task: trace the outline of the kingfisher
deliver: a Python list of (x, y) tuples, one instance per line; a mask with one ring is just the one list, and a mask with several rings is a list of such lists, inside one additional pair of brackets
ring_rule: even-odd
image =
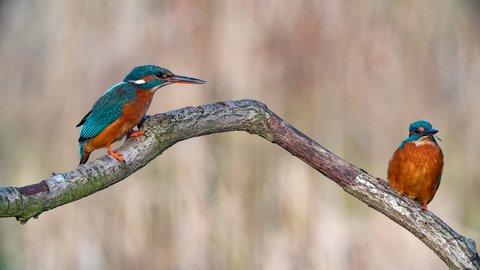
[(205, 81), (188, 77), (176, 75), (167, 69), (153, 65), (143, 65), (135, 68), (127, 75), (123, 81), (115, 85), (105, 92), (95, 103), (92, 108), (85, 116), (76, 127), (83, 126), (78, 140), (80, 149), (80, 164), (85, 164), (93, 150), (105, 147), (108, 148), (108, 153), (123, 163), (126, 163), (119, 153), (115, 153), (111, 148), (111, 144), (127, 135), (127, 138), (145, 135), (145, 131), (139, 132), (134, 132), (131, 130), (143, 120), (152, 100), (155, 91), (164, 86), (174, 83), (197, 84), (202, 84), (206, 83)]
[(426, 211), (427, 205), (433, 198), (440, 185), (444, 161), (442, 151), (434, 137), (438, 130), (432, 128), (432, 125), (426, 121), (416, 121), (409, 126), (409, 137), (401, 143), (399, 147), (394, 153), (389, 163), (387, 178), (390, 186), (395, 190), (399, 192), (402, 197), (404, 193), (422, 205), (422, 210)]

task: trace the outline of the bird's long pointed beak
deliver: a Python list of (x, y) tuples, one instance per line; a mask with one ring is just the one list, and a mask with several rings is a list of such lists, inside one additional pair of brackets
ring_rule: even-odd
[(204, 84), (207, 82), (199, 79), (184, 76), (174, 75), (173, 76), (166, 79), (169, 82), (174, 83), (193, 84)]
[(430, 136), (435, 134), (439, 131), (435, 129), (428, 129), (421, 133), (421, 136)]

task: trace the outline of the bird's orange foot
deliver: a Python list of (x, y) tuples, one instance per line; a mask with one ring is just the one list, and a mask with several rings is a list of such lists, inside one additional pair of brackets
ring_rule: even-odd
[(112, 156), (118, 159), (121, 163), (125, 164), (125, 162), (123, 158), (122, 159), (121, 154), (117, 153), (116, 153), (112, 150), (110, 146), (108, 148), (108, 153)]
[(145, 131), (139, 132), (135, 132), (131, 131), (127, 133), (127, 138), (134, 137), (139, 137), (141, 135), (145, 135)]
[(425, 201), (422, 207), (422, 210), (425, 211), (427, 210), (427, 205)]
[(400, 192), (400, 197), (403, 198), (403, 197), (405, 194), (405, 193), (402, 189)]

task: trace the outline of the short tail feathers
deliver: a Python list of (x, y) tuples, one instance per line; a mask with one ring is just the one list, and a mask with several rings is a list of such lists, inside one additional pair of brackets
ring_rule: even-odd
[(82, 156), (81, 155), (81, 159), (79, 165), (84, 164), (87, 162), (90, 155), (90, 153), (84, 152)]
[(90, 153), (89, 153), (85, 151), (84, 152), (83, 142), (81, 142), (80, 145), (80, 154), (79, 152), (80, 157), (80, 161), (79, 165), (84, 164), (87, 162), (89, 157)]

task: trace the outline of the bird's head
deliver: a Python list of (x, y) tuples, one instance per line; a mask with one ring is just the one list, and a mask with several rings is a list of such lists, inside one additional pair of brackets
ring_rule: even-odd
[(164, 68), (153, 65), (145, 65), (143, 66), (136, 67), (125, 77), (124, 81), (131, 84), (146, 90), (150, 90), (151, 89), (156, 90), (164, 86), (174, 83), (201, 84), (207, 83), (205, 81), (197, 79), (173, 74), (172, 72)]
[(400, 149), (402, 149), (405, 144), (409, 142), (415, 142), (416, 146), (427, 144), (432, 144), (437, 145), (437, 143), (433, 135), (437, 133), (439, 131), (437, 130), (432, 128), (432, 126), (429, 122), (423, 121), (417, 121), (413, 123), (412, 123), (409, 128), (409, 138), (403, 141), (399, 148)]
[(438, 130), (432, 128), (432, 126), (429, 122), (425, 121), (417, 121), (413, 123), (412, 123), (409, 128), (409, 137), (410, 137), (414, 136), (419, 138), (421, 137), (428, 136), (432, 136), (438, 132)]

